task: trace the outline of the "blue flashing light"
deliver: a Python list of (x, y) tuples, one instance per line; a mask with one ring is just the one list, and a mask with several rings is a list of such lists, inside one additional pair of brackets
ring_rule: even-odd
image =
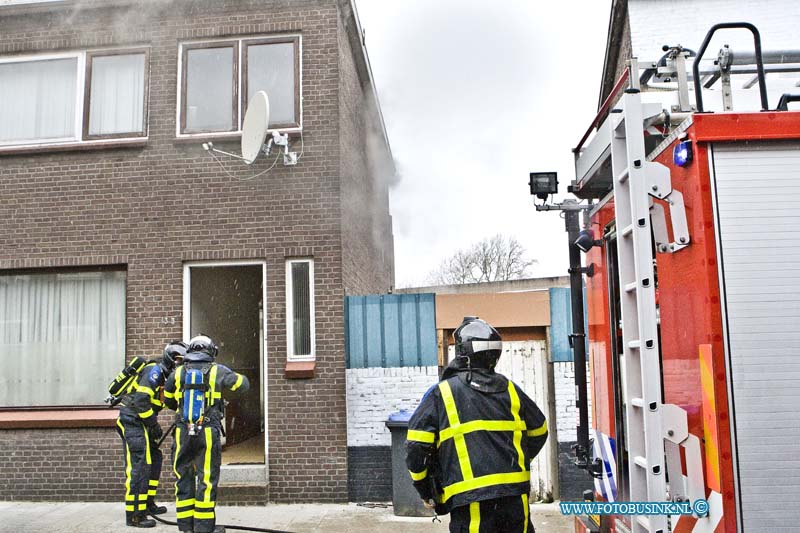
[(683, 168), (692, 162), (693, 156), (692, 144), (690, 140), (680, 142), (676, 145), (673, 151), (673, 160), (676, 165)]

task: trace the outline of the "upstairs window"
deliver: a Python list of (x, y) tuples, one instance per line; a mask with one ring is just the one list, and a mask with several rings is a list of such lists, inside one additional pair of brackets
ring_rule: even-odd
[(44, 56), (0, 58), (0, 146), (8, 146), (71, 143), (95, 140), (142, 137), (146, 135), (147, 79), (148, 51), (143, 49), (90, 51)]
[(86, 92), (88, 117), (84, 122), (84, 138), (99, 138), (107, 136), (132, 136), (143, 135), (145, 130), (145, 90), (147, 86), (146, 73), (146, 53), (121, 54), (105, 52), (87, 54), (87, 84), (90, 89)]
[(236, 97), (236, 58), (238, 54), (237, 42), (227, 45), (194, 45), (185, 47), (183, 65), (185, 97), (182, 118), (182, 132), (187, 133), (236, 131), (239, 125), (238, 116), (238, 105)]
[(239, 133), (248, 102), (257, 91), (264, 90), (269, 95), (271, 129), (298, 129), (301, 123), (300, 98), (300, 36), (287, 37), (254, 38), (183, 44), (181, 48), (181, 102), (179, 110), (179, 135)]

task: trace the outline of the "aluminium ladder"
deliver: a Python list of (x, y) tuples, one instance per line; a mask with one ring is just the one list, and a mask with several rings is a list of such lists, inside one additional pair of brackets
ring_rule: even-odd
[[(622, 97), (618, 108), (611, 115), (611, 156), (615, 212), (619, 237), (617, 241), (624, 364), (623, 375), (627, 445), (629, 461), (629, 483), (630, 501), (647, 501), (662, 502), (668, 500), (665, 468), (665, 451), (662, 427), (661, 376), (658, 337), (650, 211), (651, 202), (648, 189), (653, 174), (662, 174), (665, 166), (647, 161), (643, 133), (643, 123), (646, 118), (638, 89), (628, 89)], [(632, 516), (633, 533), (668, 533), (667, 516)]]

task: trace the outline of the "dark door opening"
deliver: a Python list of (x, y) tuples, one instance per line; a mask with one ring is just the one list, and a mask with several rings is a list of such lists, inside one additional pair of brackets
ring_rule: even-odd
[(223, 448), (222, 464), (265, 464), (265, 456), (263, 387), (261, 383), (263, 355), (263, 265), (203, 266), (189, 266), (190, 337), (202, 333), (209, 335), (220, 346), (217, 362), (247, 376), (250, 382), (250, 390), (234, 399), (226, 406), (225, 421), (226, 438)]

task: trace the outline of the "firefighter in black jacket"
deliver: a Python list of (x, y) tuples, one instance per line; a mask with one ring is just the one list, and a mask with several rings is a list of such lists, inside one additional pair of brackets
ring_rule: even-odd
[[(249, 379), (214, 361), (219, 349), (208, 336), (198, 335), (190, 340), (183, 366), (177, 368), (167, 380), (164, 389), (165, 404), (178, 412), (178, 416), (173, 447), (174, 469), (176, 476), (176, 511), (179, 530), (198, 533), (224, 532), (224, 527), (215, 525), (215, 513), (216, 495), (221, 463), (221, 443), (220, 439), (224, 414), (223, 391), (244, 392), (249, 389)], [(193, 418), (189, 410), (192, 391), (201, 390), (203, 398), (202, 415), (198, 422), (192, 422)], [(194, 381), (187, 383), (187, 374), (195, 374), (198, 369), (202, 375), (202, 385)]]
[(545, 417), (533, 401), (513, 382), (493, 371), (502, 350), (501, 337), (493, 327), (476, 317), (466, 317), (454, 334), (456, 358), (445, 370), (440, 382), (428, 390), (410, 420), (407, 441), (407, 465), (415, 487), (428, 508), (436, 508), (437, 514), (451, 513), (450, 531), (477, 533), (534, 533), (529, 515), (530, 463), (543, 446), (547, 437), (547, 427)]
[(164, 435), (157, 421), (158, 414), (163, 407), (161, 400), (161, 391), (166, 378), (186, 352), (186, 344), (177, 341), (168, 344), (165, 348), (160, 362), (151, 362), (144, 366), (121, 400), (120, 414), (117, 420), (117, 433), (123, 438), (126, 466), (125, 499), (126, 525), (147, 528), (156, 526), (155, 520), (147, 518), (147, 514), (161, 514), (167, 512), (165, 507), (156, 505), (154, 500), (159, 482), (163, 456), (156, 442)]

